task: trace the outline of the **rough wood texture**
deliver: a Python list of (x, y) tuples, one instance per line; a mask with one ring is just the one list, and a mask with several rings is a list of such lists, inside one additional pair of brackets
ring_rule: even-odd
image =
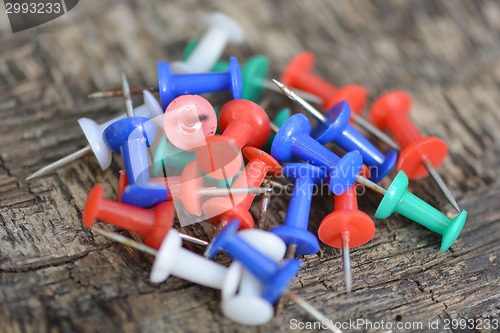
[[(500, 175), (500, 42), (500, 4), (496, 1), (247, 1), (220, 0), (209, 3), (200, 1), (82, 1), (70, 14), (38, 28), (12, 35), (5, 17), (0, 22), (0, 325), (3, 332), (149, 332), (290, 331), (289, 320), (312, 321), (297, 305), (286, 303), (283, 314), (264, 327), (244, 328), (225, 319), (219, 311), (220, 293), (173, 278), (156, 287), (147, 281), (152, 258), (111, 242), (81, 227), (81, 213), (87, 194), (95, 183), (104, 183), (108, 198), (114, 198), (121, 157), (116, 157), (110, 169), (102, 173), (92, 155), (50, 176), (28, 184), (23, 179), (36, 169), (83, 146), (86, 142), (75, 120), (83, 116), (102, 121), (122, 110), (122, 100), (88, 101), (84, 96), (95, 89), (117, 86), (120, 72), (124, 71), (132, 83), (154, 82), (157, 59), (178, 60), (187, 40), (204, 32), (199, 19), (205, 11), (221, 10), (239, 20), (248, 33), (248, 42), (242, 47), (229, 47), (226, 52), (243, 58), (260, 53), (270, 55), (276, 76), (294, 54), (305, 49), (314, 50), (318, 58), (318, 72), (337, 85), (356, 83), (366, 86), (372, 100), (388, 89), (405, 89), (414, 97), (412, 117), (425, 134), (436, 134), (450, 144), (450, 156), (439, 171), (470, 217), (462, 235), (449, 252), (438, 253), (440, 239), (431, 232), (397, 215), (377, 223), (377, 235), (370, 244), (352, 251), (354, 294), (345, 296), (339, 251), (323, 247), (318, 255), (304, 257), (304, 268), (291, 287), (333, 320), (341, 322), (359, 318), (375, 321), (408, 322), (452, 318), (498, 318), (500, 289), (498, 280)], [(450, 209), (430, 179), (412, 183), (411, 190), (444, 211)], [(322, 218), (332, 210), (332, 197), (314, 198), (310, 228), (315, 232)], [(286, 196), (272, 202), (269, 226), (281, 223), (286, 211)], [(360, 197), (360, 207), (372, 215), (380, 198), (372, 192)], [(210, 228), (199, 225), (184, 230), (208, 238)], [(287, 100), (272, 93), (275, 109)], [(257, 213), (257, 201), (251, 211)]]

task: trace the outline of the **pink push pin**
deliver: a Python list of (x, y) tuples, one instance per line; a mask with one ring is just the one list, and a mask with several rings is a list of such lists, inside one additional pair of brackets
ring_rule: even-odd
[(207, 137), (215, 135), (217, 127), (217, 117), (214, 109), (210, 103), (204, 98), (198, 95), (183, 95), (174, 99), (168, 106), (165, 111), (164, 122), (164, 127), (165, 133), (169, 141), (175, 146), (186, 151), (191, 151), (204, 144)]

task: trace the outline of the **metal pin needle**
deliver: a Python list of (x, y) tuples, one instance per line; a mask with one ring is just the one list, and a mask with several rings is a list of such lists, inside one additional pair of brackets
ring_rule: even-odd
[(349, 233), (350, 232), (346, 231), (341, 234), (342, 240), (342, 256), (344, 275), (344, 279), (347, 293), (351, 293), (352, 287), (352, 283), (351, 264), (350, 260)]
[(459, 212), (461, 212), (457, 202), (456, 201), (450, 191), (437, 171), (428, 159), (424, 157), (423, 159), (423, 163), (425, 167), (438, 186), (440, 190), (451, 205)]

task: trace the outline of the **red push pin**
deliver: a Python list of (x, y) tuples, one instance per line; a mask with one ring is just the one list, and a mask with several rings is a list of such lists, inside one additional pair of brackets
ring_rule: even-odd
[(366, 130), (393, 148), (399, 150), (399, 146), (389, 137), (384, 133), (373, 126), (370, 123), (360, 116), (365, 108), (368, 96), (366, 90), (362, 86), (354, 85), (349, 85), (339, 89), (314, 73), (315, 63), (315, 56), (312, 52), (304, 51), (295, 56), (288, 64), (282, 74), (281, 81), (286, 85), (295, 88), (300, 89), (317, 96), (323, 100), (323, 107), (326, 111), (343, 100), (347, 101), (351, 109), (351, 119)]
[[(336, 195), (334, 201), (334, 211), (325, 217), (320, 224), (318, 231), (318, 236), (321, 241), (329, 246), (342, 249), (342, 255), (344, 271), (344, 278), (347, 292), (350, 293), (352, 288), (352, 282), (350, 258), (350, 249), (364, 245), (374, 237), (375, 231), (375, 227), (371, 218), (365, 213), (358, 209), (356, 188), (357, 184), (353, 184), (347, 191), (340, 195)], [(367, 168), (363, 167), (364, 172), (364, 177), (367, 173)]]
[(342, 100), (347, 100), (352, 110), (355, 114), (361, 114), (365, 107), (368, 95), (366, 91), (363, 87), (355, 85), (349, 85), (339, 89), (314, 73), (315, 61), (315, 56), (312, 52), (304, 51), (295, 56), (288, 64), (282, 74), (281, 81), (286, 85), (303, 90), (317, 96), (323, 100), (322, 106), (327, 110)]
[(165, 202), (158, 205), (153, 211), (109, 200), (103, 198), (103, 186), (98, 183), (91, 191), (88, 196), (83, 212), (83, 223), (85, 227), (89, 228), (95, 223), (96, 219), (100, 219), (119, 227), (142, 236), (147, 245), (157, 249), (172, 226), (174, 221), (175, 208), (172, 202)]
[[(221, 197), (208, 199), (201, 207), (205, 215), (209, 216), (212, 222), (218, 225), (222, 228), (226, 223), (235, 218), (241, 221), (240, 229), (254, 228), (254, 221), (252, 216), (249, 212), (250, 207), (256, 195), (249, 192), (241, 200), (241, 195), (228, 198)], [(245, 147), (242, 151), (248, 162), (245, 167), (244, 172), (233, 182), (233, 187), (237, 188), (250, 187), (259, 187), (264, 180), (267, 174), (276, 174), (281, 172), (282, 168), (279, 162), (275, 160), (272, 156), (259, 149), (252, 147)]]
[[(103, 186), (99, 184), (92, 189), (87, 198), (83, 213), (83, 223), (85, 227), (92, 227), (96, 219), (100, 219), (131, 232), (143, 236), (146, 244), (157, 249), (173, 225), (175, 210), (173, 202), (165, 202), (158, 205), (153, 211), (109, 200), (103, 198)], [(183, 233), (179, 233), (181, 238), (186, 241), (200, 245), (208, 245), (207, 241)], [(126, 177), (125, 173), (120, 173), (120, 180)], [(126, 188), (127, 184), (123, 180), (122, 182)], [(119, 191), (124, 189), (124, 187), (119, 187)]]
[(398, 170), (403, 170), (407, 175), (409, 179), (419, 179), (431, 175), (444, 195), (456, 210), (460, 212), (460, 209), (455, 199), (436, 170), (446, 157), (448, 152), (448, 148), (446, 143), (437, 137), (423, 137), (421, 133), (409, 117), (411, 106), (411, 97), (403, 91), (393, 91), (385, 94), (378, 98), (371, 107), (370, 116), (372, 123), (380, 129), (386, 129), (391, 132), (402, 148), (397, 164)]
[(206, 145), (199, 148), (196, 152), (196, 159), (202, 171), (214, 178), (221, 179), (226, 179), (233, 176), (239, 172), (242, 165), (242, 161), (240, 157), (240, 149), (245, 146), (249, 146), (259, 148), (265, 144), (270, 135), (271, 130), (269, 117), (265, 111), (258, 105), (248, 100), (239, 99), (230, 101), (224, 105), (220, 112), (219, 119), (219, 126), (223, 134), (210, 137), (206, 139)]

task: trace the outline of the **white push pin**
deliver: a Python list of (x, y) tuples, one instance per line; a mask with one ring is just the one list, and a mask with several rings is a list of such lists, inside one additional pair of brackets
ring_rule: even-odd
[[(274, 309), (273, 305), (261, 297), (262, 287), (261, 282), (248, 271), (244, 267), (240, 262), (236, 261), (231, 264), (230, 268), (235, 267), (241, 271), (241, 281), (237, 293), (230, 294), (223, 289), (222, 296), (221, 309), (224, 315), (233, 321), (243, 325), (261, 325), (270, 321), (274, 315)], [(257, 229), (246, 229), (239, 232), (239, 235), (252, 246), (277, 263), (282, 260), (286, 250), (286, 244), (277, 236), (272, 233)]]
[(219, 59), (227, 43), (240, 44), (244, 42), (245, 36), (243, 28), (232, 18), (220, 12), (215, 12), (206, 16), (204, 20), (209, 29), (204, 35), (186, 61), (182, 62), (175, 62), (171, 65), (175, 73), (198, 73), (209, 72)]
[[(88, 145), (81, 149), (50, 164), (40, 169), (25, 179), (28, 181), (52, 172), (78, 159), (91, 152), (93, 152), (102, 170), (106, 169), (110, 166), (112, 159), (112, 151), (105, 143), (102, 137), (103, 131), (111, 124), (119, 120), (128, 117), (125, 113), (102, 124), (98, 124), (94, 121), (88, 118), (80, 118), (78, 122), (88, 141)], [(134, 109), (134, 115), (154, 119), (159, 116), (163, 116), (163, 111), (155, 97), (149, 91), (143, 90), (144, 104)]]
[[(221, 290), (223, 302), (227, 300), (231, 302), (232, 295), (236, 295), (238, 289), (245, 295), (243, 299), (234, 299), (233, 304), (238, 307), (239, 311), (228, 310), (229, 303), (221, 306), (228, 311), (232, 319), (240, 323), (248, 322), (248, 326), (257, 324), (251, 324), (259, 319), (264, 323), (268, 321), (263, 320), (274, 313), (273, 308), (269, 309), (268, 305), (247, 295), (259, 295), (261, 288), (250, 279), (257, 281), (238, 261), (234, 263), (228, 268), (207, 260), (199, 261), (199, 256), (181, 248), (180, 241), (181, 234), (172, 228), (158, 251), (150, 247), (115, 233), (96, 228), (91, 229), (113, 240), (157, 257), (153, 265), (151, 275), (155, 274), (154, 279), (150, 276), (152, 282), (162, 282), (171, 274), (196, 283)], [(250, 242), (252, 246), (265, 249), (264, 251), (273, 251), (270, 258), (279, 262), (286, 250), (286, 246), (281, 239), (275, 240), (275, 234), (263, 235), (264, 231), (256, 229), (248, 229), (240, 235)], [(289, 291), (285, 293), (298, 305), (317, 320), (322, 322), (331, 332), (342, 333), (327, 317), (295, 293)], [(248, 302), (264, 307), (264, 309), (250, 308)], [(244, 314), (245, 307), (247, 312), (254, 311), (251, 315), (257, 317), (253, 319)], [(207, 275), (202, 278), (198, 275), (201, 271)], [(175, 258), (181, 249), (180, 257)], [(168, 242), (169, 236), (173, 235)], [(184, 255), (185, 251), (189, 253)]]
[(228, 288), (228, 290), (235, 290), (240, 280), (240, 272), (235, 269), (229, 269), (204, 257), (182, 248), (182, 241), (177, 230), (171, 229), (163, 241), (158, 251), (150, 273), (150, 281), (154, 283), (160, 283), (164, 281), (171, 275), (173, 275), (188, 281), (201, 285), (220, 290), (224, 288)]

